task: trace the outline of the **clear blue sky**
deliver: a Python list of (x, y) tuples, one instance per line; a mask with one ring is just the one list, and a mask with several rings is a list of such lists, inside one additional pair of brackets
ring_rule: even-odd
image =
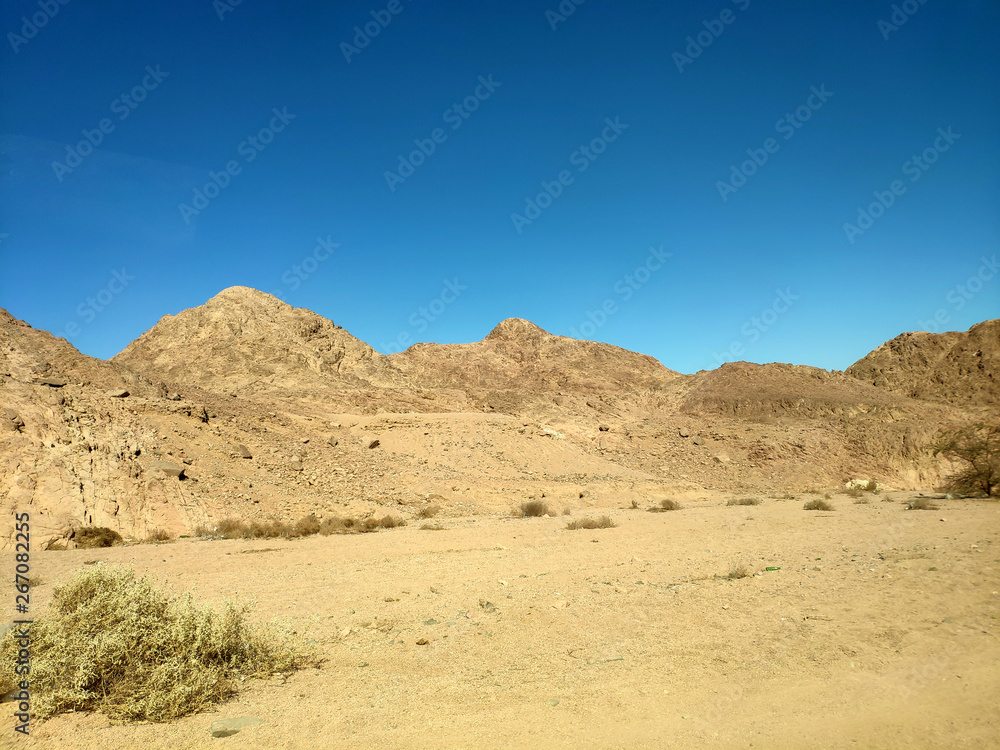
[[(957, 330), (1000, 315), (1000, 274), (988, 264), (1000, 250), (1000, 116), (999, 5), (991, 0), (908, 0), (894, 21), (892, 3), (851, 0), (775, 4), (752, 0), (683, 3), (613, 2), (543, 2), (286, 2), (187, 0), (148, 4), (10, 0), (0, 13), (0, 150), (2, 157), (0, 305), (34, 326), (63, 334), (84, 353), (109, 358), (165, 314), (200, 304), (228, 285), (249, 285), (325, 315), (383, 352), (413, 341), (477, 341), (504, 317), (525, 317), (553, 333), (586, 337), (647, 353), (683, 373), (716, 367), (722, 359), (794, 362), (841, 370), (885, 340), (910, 329)], [(556, 194), (537, 213), (525, 205), (545, 189)], [(859, 220), (878, 192), (890, 207)]]

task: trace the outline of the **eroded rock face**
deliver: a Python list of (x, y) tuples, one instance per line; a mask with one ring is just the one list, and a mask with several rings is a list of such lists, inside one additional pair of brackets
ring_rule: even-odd
[(940, 400), (958, 404), (1000, 405), (1000, 319), (977, 324), (965, 332), (930, 333), (922, 332), (905, 333), (880, 346), (847, 369), (849, 375), (891, 392), (915, 398)]

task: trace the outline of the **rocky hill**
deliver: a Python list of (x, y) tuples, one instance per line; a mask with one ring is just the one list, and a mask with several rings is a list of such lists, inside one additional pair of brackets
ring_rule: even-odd
[(975, 325), (965, 332), (930, 333), (924, 332), (905, 333), (883, 344), (847, 369), (847, 374), (883, 389), (917, 399), (931, 399), (971, 405), (1000, 405), (1000, 320), (991, 320)]
[(555, 336), (525, 320), (507, 319), (476, 344), (419, 344), (386, 358), (330, 321), (251, 289), (234, 286), (198, 308), (167, 316), (109, 362), (85, 356), (66, 342), (0, 311), (0, 514), (30, 510), (40, 543), (71, 538), (80, 526), (103, 525), (138, 539), (158, 528), (177, 534), (222, 517), (296, 519), (309, 512), (413, 515), (430, 502), (450, 513), (501, 512), (532, 496), (596, 508), (667, 497), (696, 497), (707, 492), (779, 492), (835, 489), (851, 478), (870, 477), (902, 489), (931, 488), (949, 468), (928, 449), (938, 429), (970, 421), (996, 392), (996, 321), (976, 326), (967, 334), (911, 334), (891, 341), (844, 374), (795, 365), (734, 363), (695, 375), (678, 375), (650, 357), (607, 345)]
[(203, 305), (166, 316), (111, 360), (170, 383), (194, 384), (220, 393), (233, 392), (241, 395), (263, 393), (284, 395), (325, 388), (354, 387), (392, 378), (385, 357), (329, 320), (306, 309), (293, 307), (268, 294), (245, 287), (231, 287), (221, 292)]

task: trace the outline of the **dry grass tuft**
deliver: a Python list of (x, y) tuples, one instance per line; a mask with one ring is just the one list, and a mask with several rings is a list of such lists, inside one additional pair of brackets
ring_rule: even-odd
[(569, 522), (566, 527), (567, 530), (591, 529), (603, 529), (616, 527), (617, 525), (610, 517), (606, 515), (596, 519), (590, 518), (586, 518)]
[(680, 503), (671, 499), (662, 499), (659, 505), (648, 508), (648, 512), (652, 512), (657, 513), (662, 512), (673, 511), (683, 509)]
[(156, 529), (148, 534), (144, 541), (147, 543), (157, 543), (170, 541), (174, 538), (169, 533), (161, 529)]
[(906, 510), (937, 510), (939, 506), (933, 503), (930, 498), (916, 498), (916, 499), (909, 501), (906, 506)]
[[(147, 577), (137, 579), (130, 568), (100, 566), (82, 571), (70, 583), (56, 588), (48, 610), (31, 625), (32, 659), (31, 667), (32, 713), (41, 720), (63, 712), (99, 711), (118, 721), (166, 721), (200, 711), (233, 695), (240, 679), (294, 670), (313, 660), (294, 643), (270, 630), (251, 627), (245, 617), (249, 607), (228, 603), (223, 614), (195, 605), (189, 596), (173, 599), (155, 589)], [(0, 643), (0, 690), (10, 689), (19, 647), (10, 631)]]
[(758, 498), (740, 498), (738, 499), (731, 499), (727, 501), (726, 506), (756, 506), (762, 504), (762, 500)]
[(730, 570), (725, 577), (730, 580), (737, 580), (752, 576), (752, 574), (745, 564), (741, 563), (732, 566)]
[(438, 514), (441, 510), (438, 505), (430, 505), (420, 510), (417, 515), (417, 518), (423, 520), (432, 518)]
[(549, 510), (547, 505), (544, 501), (533, 500), (535, 501), (522, 502), (520, 508), (522, 517), (541, 517), (549, 514)]
[(445, 527), (439, 524), (423, 523), (419, 528), (422, 530), (429, 530), (438, 531), (445, 530)]
[(97, 527), (91, 526), (76, 529), (72, 538), (76, 543), (78, 548), (84, 549), (109, 547), (123, 543), (122, 537), (118, 532), (106, 527)]
[(833, 511), (835, 508), (829, 503), (824, 500), (818, 499), (808, 501), (803, 507), (806, 510)]

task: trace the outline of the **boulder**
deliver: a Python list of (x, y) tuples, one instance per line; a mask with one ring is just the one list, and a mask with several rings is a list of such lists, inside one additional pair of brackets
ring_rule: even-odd
[(126, 398), (130, 396), (129, 391), (124, 389), (114, 389), (106, 391), (106, 396), (113, 398)]
[(241, 444), (237, 444), (235, 447), (236, 450), (243, 459), (252, 459), (252, 453), (245, 445)]
[(38, 384), (41, 385), (54, 388), (60, 388), (64, 387), (68, 383), (65, 380), (57, 378), (44, 378), (37, 381)]
[(154, 472), (159, 472), (166, 476), (181, 479), (185, 478), (184, 471), (184, 467), (165, 460), (156, 460), (150, 464), (150, 470)]

